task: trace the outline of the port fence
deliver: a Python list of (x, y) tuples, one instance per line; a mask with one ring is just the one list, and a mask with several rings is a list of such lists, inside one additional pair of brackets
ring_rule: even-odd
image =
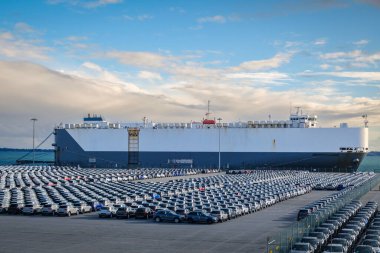
[(288, 253), (291, 249), (294, 244), (298, 242), (306, 235), (311, 232), (322, 223), (326, 220), (333, 214), (344, 206), (352, 201), (360, 198), (367, 193), (374, 187), (380, 183), (380, 174), (375, 174), (377, 175), (362, 185), (354, 188), (339, 198), (322, 209), (312, 213), (305, 218), (301, 220), (290, 225), (284, 230), (273, 236), (267, 237), (267, 253)]

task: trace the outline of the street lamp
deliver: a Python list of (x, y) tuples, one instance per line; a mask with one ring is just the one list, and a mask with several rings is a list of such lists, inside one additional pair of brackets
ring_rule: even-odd
[(219, 121), (218, 126), (219, 130), (218, 128), (218, 170), (220, 170), (221, 162), (220, 144), (220, 136), (221, 122), (222, 118), (219, 117), (217, 120)]
[(33, 166), (35, 162), (35, 123), (37, 120), (37, 118), (32, 118), (31, 121), (33, 121)]

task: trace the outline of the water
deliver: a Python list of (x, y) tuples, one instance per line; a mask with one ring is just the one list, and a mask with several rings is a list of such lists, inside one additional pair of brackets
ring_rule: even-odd
[[(8, 165), (15, 164), (17, 159), (18, 159), (30, 152), (22, 151), (6, 151), (0, 150), (0, 165)], [(359, 168), (359, 171), (367, 171), (380, 170), (380, 155), (376, 155), (378, 156), (366, 156), (366, 157), (361, 164)], [(50, 161), (54, 161), (54, 152), (52, 151), (37, 151), (35, 154), (35, 159), (38, 160)], [(33, 155), (32, 153), (27, 156), (28, 157), (23, 158), (23, 160), (31, 160), (33, 159)]]
[[(0, 150), (0, 165), (9, 165), (16, 164), (16, 160), (19, 159), (27, 154), (28, 155), (21, 160), (32, 160), (33, 158), (33, 153), (32, 153), (28, 154), (29, 152), (25, 151), (8, 151)], [(35, 160), (52, 161), (54, 161), (54, 152), (52, 151), (36, 151), (35, 154)]]

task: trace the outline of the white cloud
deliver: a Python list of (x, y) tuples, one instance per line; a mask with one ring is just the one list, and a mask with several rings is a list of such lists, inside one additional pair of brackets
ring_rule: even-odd
[(10, 40), (14, 38), (15, 37), (11, 34), (13, 33), (7, 32), (3, 32), (5, 33), (1, 33), (0, 36), (0, 40)]
[(217, 23), (221, 24), (226, 22), (227, 20), (227, 18), (223, 16), (219, 15), (215, 15), (215, 16), (202, 17), (197, 19), (197, 22), (200, 23)]
[(98, 71), (98, 72), (102, 71), (102, 68), (98, 65), (94, 64), (96, 63), (88, 62), (86, 62), (82, 64), (82, 66), (88, 69)]
[(318, 38), (315, 42), (314, 40), (314, 45), (324, 45), (328, 42), (326, 41), (328, 40), (321, 38), (319, 40)]
[(345, 71), (347, 72), (304, 72), (299, 74), (299, 75), (304, 76), (332, 76), (342, 78), (346, 78), (357, 79), (361, 80), (365, 82), (376, 82), (380, 81), (380, 72), (349, 72)]
[[(281, 80), (289, 78), (287, 74), (278, 72), (260, 72), (256, 73), (246, 72), (233, 73), (219, 68), (215, 74), (207, 69), (196, 77), (192, 71), (202, 67), (192, 65), (179, 74), (174, 69), (171, 77), (167, 79), (162, 78), (154, 89), (144, 90), (144, 79), (139, 83), (130, 83), (111, 71), (107, 70), (93, 62), (86, 62), (76, 71), (65, 71), (65, 74), (50, 70), (44, 67), (24, 62), (0, 62), (0, 81), (2, 88), (0, 95), (0, 117), (9, 119), (0, 123), (0, 146), (10, 146), (9, 138), (5, 138), (4, 129), (11, 127), (16, 130), (12, 134), (19, 137), (14, 141), (15, 145), (22, 145), (30, 139), (30, 134), (16, 129), (25, 129), (25, 123), (32, 115), (39, 118), (40, 129), (39, 136), (46, 136), (53, 129), (54, 125), (63, 122), (78, 122), (84, 113), (91, 112), (98, 113), (115, 120), (139, 121), (143, 116), (147, 116), (154, 121), (180, 121), (184, 122), (201, 119), (206, 109), (207, 100), (211, 99), (214, 115), (220, 116), (227, 121), (240, 120), (260, 120), (271, 114), (274, 119), (284, 119), (288, 117), (289, 104), (301, 105), (305, 111), (319, 115), (320, 121), (325, 127), (344, 121), (354, 125), (362, 124), (359, 116), (364, 112), (371, 115), (371, 123), (380, 125), (380, 100), (373, 98), (355, 98), (328, 87), (322, 85), (298, 89), (276, 91), (259, 85), (262, 81)], [(331, 73), (328, 75), (339, 75), (362, 78), (373, 74), (337, 73)], [(244, 78), (249, 78), (248, 83), (244, 82)], [(222, 74), (231, 74), (228, 78)], [(379, 80), (379, 74), (374, 78)]]
[(362, 46), (367, 44), (370, 42), (367, 40), (363, 40), (365, 39), (353, 42), (354, 45)]
[(66, 40), (71, 41), (75, 41), (73, 42), (79, 41), (83, 41), (89, 39), (85, 36), (70, 36), (66, 37)]
[(380, 52), (377, 52), (372, 54), (366, 53), (360, 50), (352, 50), (354, 51), (344, 52), (335, 52), (323, 54), (319, 55), (321, 59), (326, 60), (332, 63), (334, 62), (337, 63), (344, 63), (349, 66), (352, 67), (368, 67), (372, 65), (376, 65), (379, 60), (380, 62)]
[(48, 52), (50, 52), (52, 49), (39, 44), (33, 40), (29, 40), (21, 38), (9, 32), (0, 34), (0, 56), (3, 56), (9, 59), (16, 60), (31, 60), (31, 59), (39, 61), (45, 61), (49, 59)]
[(274, 56), (274, 57), (267, 59), (264, 60), (248, 61), (242, 63), (238, 66), (236, 67), (231, 68), (236, 71), (255, 71), (271, 69), (277, 68), (284, 64), (289, 62), (293, 54), (289, 53), (279, 53)]
[(119, 51), (109, 51), (111, 52), (106, 52), (104, 56), (108, 58), (111, 58), (116, 59), (123, 64), (128, 65), (146, 68), (149, 68), (156, 67), (156, 68), (165, 66), (165, 63), (175, 60), (175, 58), (170, 56), (166, 56), (154, 53), (146, 52)]
[(323, 59), (328, 59), (326, 60), (335, 59), (339, 59), (347, 57), (350, 58), (354, 58), (358, 57), (362, 55), (362, 51), (358, 50), (353, 50), (355, 51), (347, 52), (337, 52), (322, 54), (319, 56)]
[(147, 71), (140, 71), (138, 74), (138, 78), (142, 79), (153, 80), (162, 80), (162, 75), (161, 77), (160, 73), (153, 72)]
[(288, 81), (292, 79), (286, 73), (272, 72), (257, 72), (253, 73), (245, 72), (241, 72), (239, 73), (229, 73), (224, 76), (229, 79), (244, 79), (248, 81), (248, 84), (251, 83), (255, 85), (269, 85), (267, 84), (276, 85), (281, 85), (285, 83), (285, 81)]
[(19, 32), (28, 33), (34, 33), (35, 31), (31, 26), (26, 23), (20, 22), (19, 22), (15, 24), (15, 30)]
[(320, 67), (321, 69), (325, 70), (329, 68), (331, 66), (328, 64), (321, 64)]

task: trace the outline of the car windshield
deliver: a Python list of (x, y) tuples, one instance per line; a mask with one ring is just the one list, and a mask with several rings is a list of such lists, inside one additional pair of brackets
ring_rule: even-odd
[(111, 208), (107, 207), (102, 207), (101, 210), (107, 210), (107, 211)]
[(307, 243), (309, 243), (313, 245), (313, 244), (317, 244), (318, 243), (316, 239), (308, 238), (304, 238), (303, 237), (302, 242)]
[(351, 235), (346, 233), (344, 234), (338, 234), (337, 238), (338, 236), (338, 238), (351, 239)]
[(44, 205), (44, 207), (51, 207), (53, 205), (50, 204), (46, 204), (48, 205)]
[(305, 251), (309, 250), (309, 248), (307, 244), (297, 244), (292, 248), (295, 250), (307, 250)]
[(333, 238), (332, 243), (336, 244), (347, 245), (347, 241), (344, 239), (334, 239)]
[(359, 246), (355, 249), (354, 253), (373, 253), (373, 251), (371, 247), (363, 246)]
[(332, 252), (343, 252), (343, 250), (342, 246), (338, 245), (329, 245), (325, 248), (329, 251)]
[(379, 247), (379, 242), (374, 240), (365, 240), (361, 243), (364, 245), (368, 245), (374, 247)]

